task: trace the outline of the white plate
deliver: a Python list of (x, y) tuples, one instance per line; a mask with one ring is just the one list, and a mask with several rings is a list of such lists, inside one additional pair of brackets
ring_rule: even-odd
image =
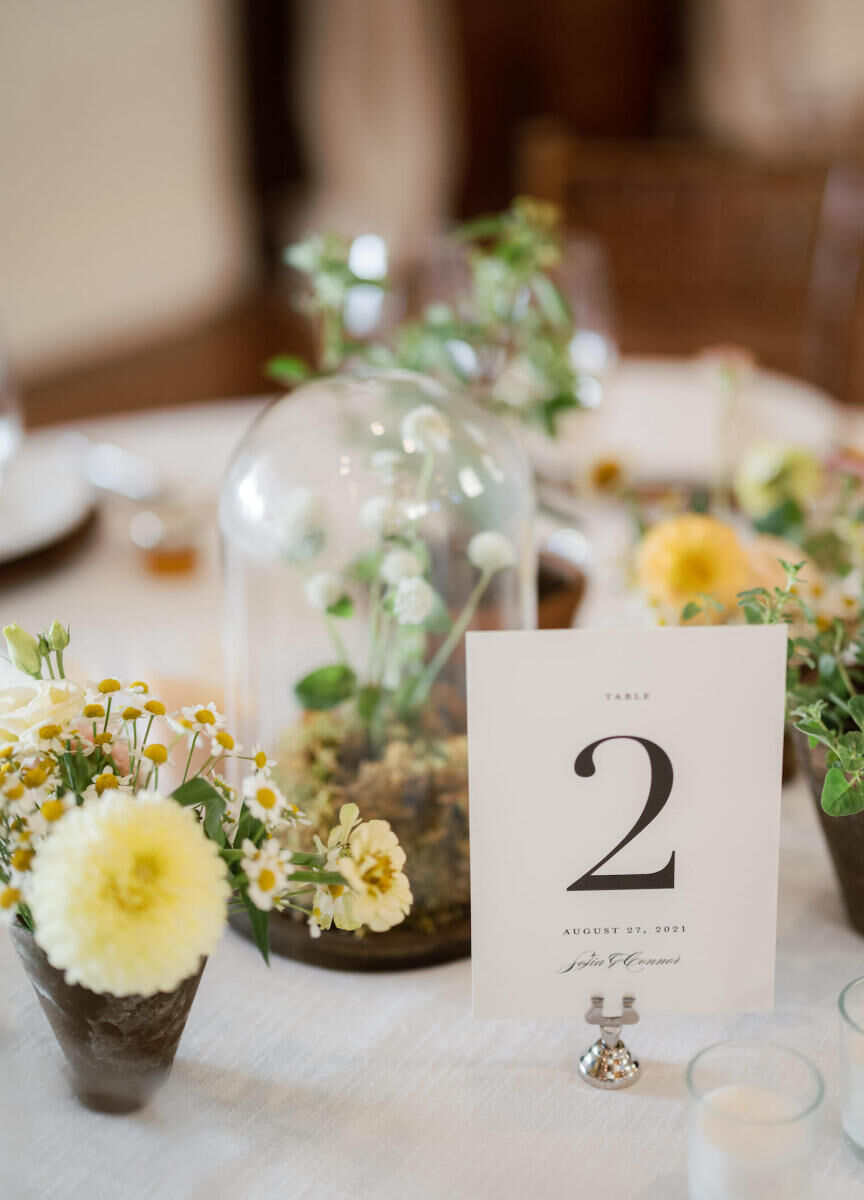
[(94, 505), (93, 489), (83, 474), (80, 458), (70, 454), (69, 444), (61, 433), (45, 432), (26, 436), (15, 459), (8, 465), (0, 495), (0, 565), (53, 545), (76, 530), (89, 515)]

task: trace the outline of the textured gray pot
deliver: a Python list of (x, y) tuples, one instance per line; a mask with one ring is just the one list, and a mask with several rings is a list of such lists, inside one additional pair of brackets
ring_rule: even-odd
[(63, 974), (52, 966), (30, 932), (21, 925), (13, 924), (9, 933), (69, 1066), (72, 1088), (79, 1101), (92, 1110), (109, 1113), (130, 1113), (144, 1106), (169, 1073), (205, 966), (204, 959), (197, 973), (182, 982), (172, 993), (157, 993), (151, 997), (98, 994), (80, 986), (66, 984)]
[(844, 903), (851, 923), (857, 932), (864, 934), (864, 812), (850, 816), (832, 817), (822, 809), (821, 795), (826, 773), (826, 749), (820, 746), (810, 749), (806, 736), (795, 729), (794, 736), (799, 764), (809, 781), (823, 831), (834, 865)]

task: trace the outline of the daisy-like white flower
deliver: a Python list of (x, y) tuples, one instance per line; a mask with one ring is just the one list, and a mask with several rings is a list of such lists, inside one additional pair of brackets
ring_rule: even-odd
[(238, 755), (242, 752), (243, 748), (242, 744), (236, 741), (232, 735), (224, 730), (220, 730), (215, 734), (211, 740), (211, 754), (217, 756), (222, 757), (228, 755)]
[(308, 604), (317, 611), (325, 612), (343, 597), (345, 590), (342, 581), (337, 574), (322, 571), (311, 575), (305, 583), (305, 593)]
[(283, 820), (288, 804), (283, 794), (269, 777), (257, 772), (244, 778), (242, 782), (242, 793), (247, 807), (253, 816), (270, 826), (276, 825)]
[(384, 539), (398, 535), (407, 527), (409, 520), (404, 508), (400, 503), (385, 496), (374, 496), (365, 501), (361, 508), (360, 519), (364, 528), (375, 537)]
[(449, 448), (452, 436), (450, 426), (442, 412), (432, 404), (421, 405), (407, 413), (400, 424), (400, 431), (406, 447), (423, 452), (432, 452), (445, 453)]
[(102, 796), (106, 792), (118, 791), (127, 793), (131, 791), (132, 779), (131, 773), (120, 777), (114, 767), (109, 766), (93, 778), (90, 785), (83, 793), (84, 800), (89, 801)]
[(497, 531), (484, 531), (474, 535), (469, 542), (467, 552), (469, 560), (479, 571), (490, 575), (514, 565), (515, 561), (515, 551), (510, 540)]
[(403, 461), (403, 456), (399, 451), (391, 449), (382, 449), (372, 454), (370, 464), (372, 471), (381, 482), (390, 484), (394, 482)]
[(210, 702), (206, 705), (183, 707), (179, 713), (168, 716), (168, 723), (176, 732), (183, 733), (193, 737), (195, 733), (211, 737), (224, 728), (225, 718), (216, 708), (214, 702)]
[(19, 904), (23, 898), (19, 880), (13, 875), (7, 884), (0, 881), (0, 924), (8, 926), (13, 922), (17, 915)]
[(241, 867), (249, 880), (248, 895), (253, 904), (262, 911), (271, 911), (275, 901), (285, 888), (288, 877), (293, 871), (289, 853), (281, 848), (280, 844), (273, 838), (268, 838), (257, 849), (251, 840), (245, 839), (242, 844), (243, 856)]
[(423, 571), (423, 565), (417, 556), (409, 550), (395, 549), (388, 553), (381, 564), (380, 573), (385, 582), (395, 587), (404, 579), (422, 575)]
[(269, 776), (272, 769), (276, 764), (275, 760), (268, 758), (267, 754), (259, 742), (252, 747), (250, 754), (251, 762), (255, 770)]
[(393, 596), (393, 610), (397, 621), (403, 625), (420, 625), (430, 616), (435, 603), (435, 592), (429, 583), (421, 577), (410, 577), (401, 579)]
[(206, 837), (194, 814), (171, 799), (145, 792), (133, 797), (111, 793), (71, 811), (39, 849), (28, 878), (27, 897), (36, 924), (36, 939), (54, 967), (65, 972), (67, 984), (80, 984), (97, 993), (150, 996), (160, 991), (170, 992), (198, 970), (202, 958), (213, 952), (224, 926), (230, 889), (217, 845)]
[(64, 816), (67, 812), (76, 807), (76, 799), (74, 793), (66, 792), (61, 798), (54, 794), (45, 797), (40, 804), (39, 814), (47, 826), (52, 826)]
[(374, 932), (384, 931), (401, 922), (409, 912), (413, 899), (408, 879), (403, 872), (406, 856), (388, 822), (379, 819), (358, 824), (351, 833), (346, 846), (347, 854), (337, 849), (331, 850), (332, 864), (345, 878), (353, 893), (353, 909), (358, 921)]
[(306, 488), (296, 488), (289, 492), (279, 505), (274, 517), (280, 547), (283, 555), (289, 562), (298, 563), (307, 562), (316, 556), (324, 544), (326, 532), (326, 509), (322, 499)]
[(17, 748), (20, 753), (33, 752), (59, 754), (64, 753), (70, 740), (78, 738), (76, 732), (72, 727), (53, 722), (47, 722), (39, 726), (32, 727), (21, 737)]

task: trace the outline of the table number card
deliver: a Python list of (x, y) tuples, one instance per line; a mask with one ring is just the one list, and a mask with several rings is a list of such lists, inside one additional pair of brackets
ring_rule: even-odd
[(490, 1017), (582, 1017), (591, 995), (603, 994), (611, 1004), (632, 992), (640, 1014), (767, 1012), (773, 1005), (786, 635), (783, 625), (630, 631), (476, 632), (468, 635), (472, 930), (475, 1015)]

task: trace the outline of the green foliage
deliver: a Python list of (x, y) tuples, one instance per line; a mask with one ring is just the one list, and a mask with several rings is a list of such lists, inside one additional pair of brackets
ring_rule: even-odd
[(356, 692), (357, 678), (354, 671), (345, 664), (337, 663), (320, 668), (305, 676), (295, 684), (294, 690), (298, 700), (305, 709), (315, 711), (327, 710), (335, 707), (349, 698)]
[(174, 799), (184, 807), (203, 807), (203, 825), (208, 837), (222, 847), (227, 843), (222, 821), (226, 808), (225, 799), (217, 788), (206, 779), (200, 776), (195, 776), (175, 789), (171, 794)]
[(350, 241), (335, 234), (317, 234), (286, 250), (285, 260), (307, 278), (303, 306), (319, 320), (320, 340), (318, 371), (290, 355), (278, 355), (267, 363), (267, 374), (284, 384), (296, 384), (319, 373), (337, 371), (354, 362), (401, 367), (436, 376), (457, 388), (468, 390), (474, 399), (497, 412), (509, 412), (555, 437), (562, 414), (581, 407), (578, 375), (571, 362), (570, 346), (575, 329), (571, 309), (554, 278), (563, 253), (558, 211), (553, 205), (519, 196), (507, 211), (471, 219), (456, 230), (452, 240), (465, 256), (467, 286), (452, 303), (433, 303), (418, 317), (403, 321), (393, 332), (389, 344), (359, 343), (347, 334), (344, 324), (345, 301), (351, 288), (360, 284), (387, 287), (386, 280), (361, 280), (349, 269)]

